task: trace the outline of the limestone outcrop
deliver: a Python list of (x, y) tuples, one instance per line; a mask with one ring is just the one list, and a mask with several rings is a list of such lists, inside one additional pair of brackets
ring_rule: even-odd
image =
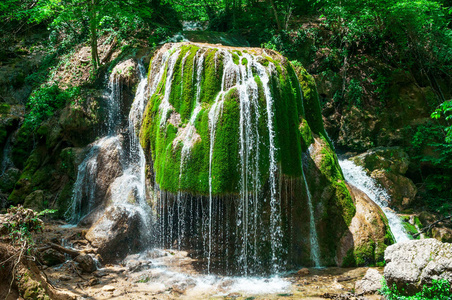
[(443, 279), (452, 282), (452, 244), (446, 243), (442, 243), (435, 239), (425, 239), (423, 240), (412, 240), (389, 246), (385, 251), (385, 259), (387, 264), (384, 270), (384, 276), (389, 287), (396, 285), (399, 291), (405, 291), (405, 293), (411, 295), (422, 290), (422, 286), (431, 284), (433, 280), (438, 280)]

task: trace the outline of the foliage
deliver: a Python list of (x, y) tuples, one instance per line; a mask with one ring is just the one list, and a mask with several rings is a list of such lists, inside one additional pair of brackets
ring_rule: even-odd
[(443, 102), (438, 109), (437, 109), (432, 113), (431, 117), (435, 119), (440, 119), (442, 115), (443, 117), (444, 115), (445, 120), (448, 124), (446, 125), (444, 129), (445, 133), (445, 142), (451, 144), (452, 144), (452, 126), (450, 121), (452, 121), (452, 100), (448, 100), (448, 101)]
[(42, 232), (43, 224), (42, 220), (38, 218), (47, 214), (52, 214), (56, 212), (56, 210), (47, 209), (40, 212), (39, 213), (31, 209), (27, 209), (19, 205), (17, 207), (11, 206), (7, 211), (8, 216), (7, 221), (3, 225), (6, 229), (10, 236), (11, 240), (14, 245), (20, 245), (23, 249), (29, 250), (34, 244), (32, 233), (37, 232)]
[(335, 45), (340, 48), (347, 49), (349, 53), (356, 50), (361, 43), (365, 45), (361, 47), (366, 48), (392, 64), (406, 68), (419, 67), (423, 71), (428, 73), (437, 72), (450, 72), (452, 68), (452, 32), (445, 17), (446, 11), (437, 1), (427, 0), (416, 1), (402, 0), (389, 0), (385, 1), (373, 0), (364, 2), (360, 1), (320, 0), (325, 17), (325, 24), (333, 30)]
[(65, 106), (69, 99), (73, 99), (79, 95), (80, 91), (80, 87), (70, 87), (64, 90), (60, 89), (55, 83), (51, 85), (44, 85), (34, 91), (34, 92), (29, 99), (27, 105), (30, 109), (30, 112), (26, 115), (23, 127), (34, 129), (43, 121), (51, 117), (55, 111)]
[[(427, 123), (417, 127), (412, 137), (410, 153), (413, 160), (431, 167), (424, 170), (420, 169), (422, 177), (423, 185), (419, 191), (421, 195), (421, 203), (431, 210), (435, 211), (442, 214), (448, 214), (451, 210), (450, 199), (450, 195), (452, 180), (452, 143), (446, 142), (445, 137), (444, 126), (439, 124)], [(427, 152), (423, 151), (423, 149), (427, 149)], [(432, 166), (436, 170), (431, 170)]]
[(390, 300), (446, 300), (451, 299), (452, 294), (451, 291), (451, 286), (449, 282), (445, 279), (439, 280), (432, 280), (431, 285), (424, 285), (421, 291), (412, 296), (405, 296), (404, 290), (399, 291), (395, 284), (391, 289), (383, 278), (382, 287), (380, 293), (385, 296), (385, 299)]

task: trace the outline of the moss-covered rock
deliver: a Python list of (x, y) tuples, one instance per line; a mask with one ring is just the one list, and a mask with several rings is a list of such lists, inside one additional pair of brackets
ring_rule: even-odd
[(395, 243), (386, 218), (382, 210), (362, 192), (352, 185), (346, 185), (353, 198), (356, 209), (356, 213), (350, 223), (349, 230), (341, 239), (340, 245), (337, 258), (338, 264), (344, 267), (359, 266), (372, 266), (384, 264), (384, 252), (386, 247)]
[[(346, 187), (337, 159), (324, 130), (315, 82), (304, 69), (293, 67), (286, 58), (274, 51), (250, 48), (241, 49), (186, 43), (164, 45), (156, 54), (150, 67), (149, 80), (153, 90), (146, 108), (140, 133), (140, 141), (147, 157), (149, 181), (159, 187), (157, 199), (159, 221), (164, 223), (163, 240), (170, 245), (176, 240), (205, 254), (207, 244), (201, 241), (205, 228), (205, 220), (210, 218), (210, 235), (215, 248), (208, 250), (220, 266), (227, 252), (233, 262), (230, 272), (236, 272), (244, 266), (236, 266), (237, 261), (247, 259), (256, 267), (254, 271), (265, 272), (272, 266), (271, 259), (285, 261), (287, 265), (313, 265), (311, 250), (307, 191), (303, 177), (308, 178), (314, 208), (315, 226), (319, 234), (322, 265), (336, 265), (336, 254), (339, 240), (347, 231), (355, 212), (353, 201)], [(192, 238), (182, 242), (177, 234), (182, 231)], [(183, 201), (186, 205), (183, 212), (176, 206)], [(241, 251), (248, 248), (248, 259)], [(302, 168), (304, 156), (308, 167)], [(281, 230), (277, 237), (272, 231)], [(219, 211), (228, 216), (220, 218)], [(280, 243), (277, 250), (273, 243)]]

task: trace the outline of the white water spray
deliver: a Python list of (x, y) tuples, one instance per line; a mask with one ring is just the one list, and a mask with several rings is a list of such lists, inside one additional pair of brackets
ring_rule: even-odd
[(340, 158), (339, 163), (344, 175), (346, 181), (347, 181), (362, 191), (374, 202), (382, 209), (386, 216), (392, 233), (396, 241), (399, 242), (409, 240), (409, 238), (403, 227), (402, 223), (399, 217), (388, 207), (386, 199), (390, 199), (390, 197), (383, 188), (380, 187), (374, 180), (374, 179), (367, 175), (363, 168), (355, 164), (350, 160)]

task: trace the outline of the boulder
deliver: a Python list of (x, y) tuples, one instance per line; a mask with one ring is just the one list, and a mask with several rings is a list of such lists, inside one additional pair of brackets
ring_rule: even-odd
[(384, 276), (387, 282), (388, 286), (392, 287), (395, 283), (399, 291), (404, 291), (407, 295), (411, 295), (421, 291), (423, 286), (431, 284), (433, 280), (438, 280), (442, 279), (452, 282), (452, 244), (446, 243), (442, 243), (435, 239), (427, 239), (423, 240), (412, 240), (395, 244), (387, 248), (385, 252), (385, 259), (387, 264), (384, 270)]
[(356, 207), (356, 213), (351, 222), (349, 230), (341, 239), (337, 257), (338, 265), (345, 266), (359, 266), (375, 264), (383, 261), (385, 248), (394, 242), (387, 221), (386, 217), (380, 207), (373, 202), (367, 195), (352, 185), (348, 184), (347, 185)]
[(44, 207), (44, 202), (46, 198), (45, 195), (44, 191), (40, 190), (36, 190), (30, 194), (25, 198), (24, 205), (25, 207), (34, 209), (39, 211), (43, 209)]
[(384, 188), (390, 197), (387, 199), (388, 205), (403, 208), (409, 206), (414, 199), (417, 193), (417, 189), (414, 183), (408, 178), (403, 175), (408, 171), (409, 161), (408, 154), (399, 147), (379, 147), (377, 148), (371, 149), (366, 152), (351, 158), (357, 165), (362, 166), (373, 179)]
[(86, 216), (81, 221), (83, 225), (90, 225), (97, 220), (99, 214), (99, 210), (103, 209), (107, 204), (109, 199), (109, 189), (112, 182), (118, 177), (122, 175), (121, 152), (121, 139), (117, 137), (105, 137), (91, 144), (83, 162), (79, 166), (79, 170), (83, 169), (78, 176), (74, 186), (73, 195), (80, 203), (80, 211), (72, 211), (74, 215)]
[(360, 280), (355, 283), (355, 293), (361, 294), (373, 294), (377, 292), (382, 288), (382, 284), (381, 284), (383, 277), (376, 269), (368, 269), (364, 277)]
[(409, 163), (409, 158), (408, 154), (399, 147), (379, 147), (377, 148), (371, 149), (366, 152), (352, 158), (352, 160), (358, 165), (363, 167), (371, 172), (374, 170), (381, 169), (388, 170), (394, 173), (401, 174), (405, 174), (408, 169)]
[(84, 272), (91, 273), (97, 270), (96, 263), (91, 255), (87, 254), (80, 254), (74, 258), (74, 261), (78, 263), (80, 267)]
[(136, 85), (139, 81), (138, 66), (135, 60), (131, 59), (128, 59), (118, 64), (113, 68), (112, 72), (115, 76), (118, 81), (122, 82), (120, 83), (129, 87)]
[(390, 195), (390, 199), (387, 199), (390, 206), (405, 207), (412, 203), (417, 193), (417, 189), (414, 183), (408, 178), (402, 175), (390, 172), (383, 170), (376, 170), (372, 172), (371, 177), (375, 179), (387, 192)]
[(141, 221), (138, 212), (126, 207), (117, 205), (119, 206), (110, 206), (100, 218), (89, 230), (86, 235), (86, 239), (95, 247), (102, 258), (102, 263), (112, 263), (124, 259), (129, 252), (138, 250), (140, 247), (140, 241), (136, 237), (136, 235), (139, 231)]
[(12, 167), (13, 168), (8, 168), (0, 178), (0, 190), (4, 192), (9, 192), (13, 190), (15, 184), (20, 177), (21, 173), (19, 169)]
[(56, 265), (60, 264), (66, 261), (66, 259), (65, 255), (60, 252), (53, 249), (47, 249), (41, 253), (41, 258), (44, 264), (50, 267)]

